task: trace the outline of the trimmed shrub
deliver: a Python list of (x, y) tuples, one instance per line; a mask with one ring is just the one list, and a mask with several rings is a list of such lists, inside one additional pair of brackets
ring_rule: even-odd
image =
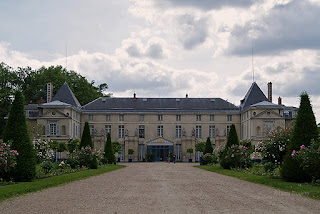
[(91, 139), (89, 124), (88, 122), (85, 122), (85, 124), (81, 140), (80, 145), (80, 149), (83, 148), (87, 147), (85, 146), (91, 146), (89, 147), (93, 148), (92, 137)]
[(307, 182), (311, 180), (311, 179), (307, 172), (300, 166), (298, 161), (291, 156), (293, 150), (299, 150), (300, 146), (304, 145), (309, 147), (312, 139), (317, 139), (318, 135), (318, 131), (309, 97), (307, 93), (302, 93), (301, 96), (300, 105), (292, 136), (288, 145), (287, 150), (280, 172), (283, 179), (287, 181), (294, 182)]
[(202, 160), (202, 165), (214, 164), (218, 163), (218, 159), (216, 155), (214, 154), (207, 153), (203, 155)]
[(235, 126), (233, 123), (230, 128), (230, 131), (227, 138), (227, 142), (225, 148), (228, 148), (232, 146), (230, 145), (239, 145), (239, 141)]
[(210, 138), (211, 137), (208, 137), (206, 143), (205, 150), (203, 151), (205, 155), (206, 154), (208, 153), (211, 154), (213, 153), (213, 149), (212, 144)]
[(104, 151), (104, 155), (103, 162), (106, 164), (116, 164), (116, 158), (114, 154), (113, 148), (111, 140), (111, 136), (109, 132), (107, 135), (107, 139), (105, 145)]
[(222, 159), (221, 157), (220, 165), (225, 169), (236, 168), (245, 168), (250, 167), (252, 166), (252, 162), (250, 158), (250, 153), (248, 148), (244, 146), (238, 145), (231, 145), (230, 147), (225, 149), (224, 154), (225, 155)]
[(25, 114), (24, 107), (25, 101), (24, 103), (24, 98), (21, 92), (17, 91), (15, 94), (15, 99), (13, 103), (10, 111), (8, 120), (4, 131), (3, 138), (5, 142), (12, 141), (12, 149), (16, 150), (20, 154), (17, 158), (17, 164), (13, 172), (13, 177), (15, 181), (31, 181), (35, 177), (36, 173), (36, 154), (33, 148), (33, 146), (27, 127)]
[(69, 158), (67, 161), (68, 164), (73, 168), (83, 167), (83, 166), (87, 167), (91, 169), (97, 169), (100, 158), (101, 158), (99, 152), (95, 151), (95, 150), (88, 146), (84, 148), (82, 148), (79, 150), (75, 150), (71, 153), (69, 154)]

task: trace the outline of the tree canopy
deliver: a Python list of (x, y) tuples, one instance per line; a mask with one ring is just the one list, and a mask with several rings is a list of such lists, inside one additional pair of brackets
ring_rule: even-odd
[(95, 81), (88, 82), (87, 79), (76, 72), (71, 70), (67, 70), (61, 66), (42, 67), (35, 70), (29, 67), (22, 68), (20, 67), (16, 69), (16, 70), (2, 62), (0, 65), (0, 136), (4, 128), (5, 123), (3, 118), (8, 114), (10, 105), (11, 105), (15, 91), (19, 90), (23, 93), (26, 102), (39, 103), (42, 96), (45, 101), (46, 99), (46, 84), (50, 81), (53, 85), (53, 96), (59, 89), (66, 81), (81, 105), (83, 105), (99, 97), (106, 96), (102, 93), (109, 87), (105, 82), (95, 87)]

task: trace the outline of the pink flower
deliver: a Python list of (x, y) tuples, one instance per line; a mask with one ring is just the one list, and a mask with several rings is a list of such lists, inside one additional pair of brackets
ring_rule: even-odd
[(295, 155), (296, 151), (294, 149), (291, 155), (293, 157)]
[(305, 146), (303, 145), (301, 146), (300, 147), (301, 150), (305, 149)]
[(224, 157), (227, 158), (227, 156)]
[(234, 155), (234, 154), (232, 154), (231, 156), (233, 159)]

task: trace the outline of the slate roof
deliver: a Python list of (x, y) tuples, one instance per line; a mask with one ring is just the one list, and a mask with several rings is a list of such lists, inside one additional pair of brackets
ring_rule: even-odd
[(251, 105), (259, 103), (263, 101), (269, 101), (267, 98), (256, 83), (257, 82), (253, 82), (250, 88), (244, 98), (241, 102), (240, 106), (241, 110), (243, 110), (251, 106)]
[(61, 101), (61, 102), (69, 104), (75, 107), (81, 107), (80, 103), (79, 102), (71, 90), (66, 82), (65, 82), (59, 90), (52, 99), (52, 101)]
[(72, 105), (64, 102), (58, 101), (60, 100), (56, 100), (48, 103), (41, 104), (41, 106), (50, 107), (67, 107)]
[(256, 107), (271, 108), (285, 108), (281, 105), (278, 105), (270, 102), (268, 101), (263, 101), (258, 103), (257, 103), (250, 106), (251, 107)]
[(87, 112), (152, 112), (191, 112), (201, 112), (218, 110), (233, 111), (239, 113), (239, 107), (236, 106), (220, 98), (123, 98), (105, 97), (101, 97), (87, 104), (82, 107), (82, 111)]

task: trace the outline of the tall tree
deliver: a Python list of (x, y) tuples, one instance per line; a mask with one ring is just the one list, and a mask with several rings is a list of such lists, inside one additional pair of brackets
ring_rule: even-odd
[(87, 147), (85, 146), (91, 146), (89, 147), (93, 148), (92, 137), (91, 139), (90, 130), (89, 123), (87, 122), (85, 122), (85, 124), (81, 139), (80, 145), (80, 149), (83, 148)]
[(319, 135), (314, 115), (310, 101), (308, 93), (302, 93), (300, 97), (300, 106), (293, 131), (292, 136), (287, 147), (287, 151), (281, 169), (281, 175), (284, 179), (288, 181), (292, 181), (301, 182), (310, 180), (311, 178), (308, 177), (306, 172), (300, 167), (296, 160), (291, 157), (292, 151), (295, 150), (299, 150), (301, 145), (309, 146), (312, 139), (317, 139)]
[(210, 138), (211, 137), (208, 137), (206, 142), (206, 146), (204, 151), (204, 155), (205, 154), (209, 153), (212, 154), (213, 150), (212, 144)]
[(111, 140), (111, 136), (109, 132), (108, 131), (107, 138), (104, 150), (104, 162), (110, 164), (116, 164), (116, 159), (115, 157), (113, 148)]
[(15, 99), (12, 105), (6, 127), (5, 128), (3, 136), (4, 141), (12, 141), (12, 148), (19, 153), (17, 160), (17, 164), (14, 170), (13, 175), (14, 180), (19, 181), (31, 181), (35, 177), (36, 171), (36, 154), (33, 148), (33, 146), (27, 127), (24, 108), (25, 101), (23, 96), (21, 92), (17, 91), (15, 94)]

